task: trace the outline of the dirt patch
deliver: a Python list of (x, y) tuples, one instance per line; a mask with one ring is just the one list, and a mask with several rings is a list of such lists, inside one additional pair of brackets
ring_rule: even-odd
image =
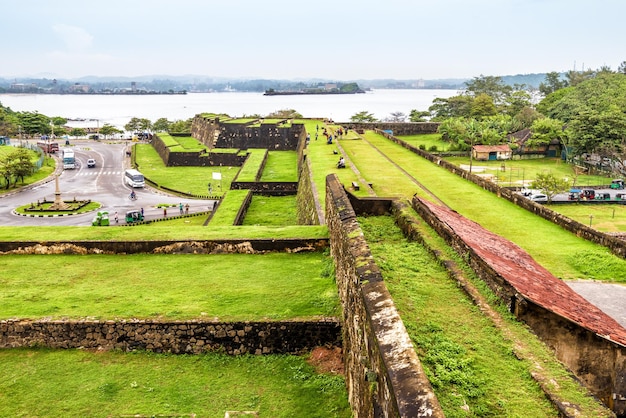
[(330, 373), (344, 376), (344, 366), (341, 348), (337, 347), (330, 348), (326, 347), (316, 347), (311, 351), (310, 358), (306, 361), (310, 364), (320, 373)]

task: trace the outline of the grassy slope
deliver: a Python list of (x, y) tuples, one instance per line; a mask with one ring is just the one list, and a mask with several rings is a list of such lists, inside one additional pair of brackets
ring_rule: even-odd
[[(367, 133), (365, 138), (377, 147), (452, 208), (486, 228), (516, 243), (555, 275), (564, 279), (589, 278), (626, 283), (626, 261), (611, 254), (603, 247), (591, 243), (568, 232), (548, 221), (541, 219), (511, 203), (460, 178), (374, 133)], [(341, 144), (350, 153), (366, 154), (363, 159), (356, 160), (358, 168), (365, 177), (373, 182), (375, 191), (382, 196), (393, 196), (408, 199), (415, 193), (422, 197), (428, 198), (427, 194), (375, 150), (366, 147), (363, 141), (346, 141)], [(383, 177), (385, 181), (376, 181)]]

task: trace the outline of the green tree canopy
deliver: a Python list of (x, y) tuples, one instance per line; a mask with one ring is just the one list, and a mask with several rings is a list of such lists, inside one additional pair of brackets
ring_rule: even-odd
[(605, 152), (613, 147), (619, 153), (625, 140), (626, 130), (626, 78), (622, 73), (600, 72), (597, 76), (588, 79), (573, 86), (558, 90), (550, 94), (538, 104), (537, 109), (546, 116), (563, 121), (567, 128), (570, 143), (578, 154), (583, 153)]
[(543, 194), (545, 194), (548, 200), (548, 203), (550, 203), (555, 195), (561, 193), (565, 192), (570, 188), (566, 180), (557, 178), (553, 173), (538, 173), (534, 181), (532, 182), (531, 187), (535, 189), (541, 190)]
[(377, 120), (372, 113), (371, 113), (367, 111), (361, 111), (351, 116), (350, 121), (353, 122), (376, 122)]
[(104, 126), (99, 129), (99, 133), (103, 135), (105, 137), (123, 133), (123, 131), (119, 129), (114, 126), (105, 123)]

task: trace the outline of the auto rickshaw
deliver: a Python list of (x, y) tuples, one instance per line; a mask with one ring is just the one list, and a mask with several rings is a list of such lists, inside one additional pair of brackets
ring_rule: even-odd
[(109, 218), (108, 216), (108, 212), (104, 211), (99, 211), (92, 221), (92, 226), (109, 226), (110, 224)]
[(144, 220), (144, 217), (140, 210), (132, 210), (127, 212), (126, 213), (125, 219), (126, 223), (133, 223), (140, 222)]
[(617, 189), (621, 190), (625, 188), (625, 184), (623, 179), (613, 179), (610, 186), (611, 189)]

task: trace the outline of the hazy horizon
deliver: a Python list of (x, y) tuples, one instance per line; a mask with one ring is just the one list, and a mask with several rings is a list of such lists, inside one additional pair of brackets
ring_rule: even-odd
[(371, 0), (319, 1), (306, 7), (285, 0), (212, 2), (197, 0), (134, 0), (130, 1), (110, 0), (106, 3), (84, 2), (76, 0), (31, 0), (12, 4), (3, 10), (3, 30), (12, 37), (0, 45), (4, 62), (0, 69), (0, 78), (49, 76), (64, 79), (74, 79), (88, 76), (105, 77), (157, 75), (280, 80), (316, 79), (340, 81), (387, 79), (407, 80), (468, 79), (482, 75), (519, 75), (611, 67), (614, 71), (623, 60), (622, 17), (626, 11), (626, 3), (621, 0), (604, 0), (596, 8), (581, 0), (440, 0), (390, 0), (383, 4)]

